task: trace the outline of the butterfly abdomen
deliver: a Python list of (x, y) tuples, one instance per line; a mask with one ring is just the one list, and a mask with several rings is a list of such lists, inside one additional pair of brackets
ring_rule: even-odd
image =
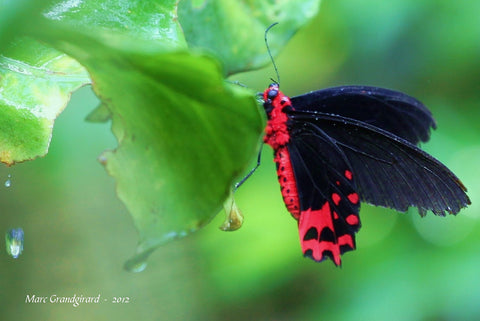
[(300, 216), (300, 206), (298, 193), (294, 174), (293, 169), (291, 163), (289, 152), (286, 146), (282, 146), (275, 150), (275, 155), (274, 160), (276, 164), (277, 168), (277, 174), (278, 178), (281, 188), (281, 193), (285, 204), (288, 210), (294, 218), (298, 220)]

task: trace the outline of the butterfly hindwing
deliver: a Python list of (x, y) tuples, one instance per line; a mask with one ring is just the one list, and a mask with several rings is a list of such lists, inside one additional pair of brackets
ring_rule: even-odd
[(304, 255), (317, 261), (321, 261), (328, 257), (332, 259), (337, 266), (341, 264), (340, 254), (355, 248), (355, 234), (361, 226), (358, 214), (360, 206), (359, 197), (355, 189), (354, 175), (348, 162), (343, 154), (327, 135), (313, 126), (291, 126), (291, 137), (288, 148), (297, 186), (301, 212), (299, 219), (299, 231), (301, 244)]

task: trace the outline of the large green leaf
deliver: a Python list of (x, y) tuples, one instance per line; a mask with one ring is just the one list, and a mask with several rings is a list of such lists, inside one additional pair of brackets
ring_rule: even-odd
[[(69, 55), (66, 56), (46, 47), (39, 59), (55, 62), (63, 57), (77, 68), (80, 84), (91, 81), (94, 90), (102, 102), (101, 107), (89, 118), (96, 121), (112, 118), (112, 129), (120, 144), (115, 150), (104, 153), (100, 158), (109, 173), (116, 179), (118, 195), (131, 213), (141, 236), (136, 256), (127, 263), (128, 269), (138, 269), (152, 250), (170, 240), (186, 235), (207, 223), (220, 209), (229, 192), (235, 178), (242, 173), (257, 148), (263, 126), (263, 122), (253, 93), (224, 81), (223, 75), (244, 68), (256, 67), (267, 58), (262, 36), (267, 23), (261, 22), (247, 32), (255, 31), (255, 46), (243, 51), (233, 41), (216, 47), (199, 46), (211, 52), (213, 56), (187, 50), (183, 36), (179, 31), (175, 1), (77, 1), (58, 2), (44, 13), (45, 18), (25, 31), (27, 35)], [(285, 23), (273, 36), (274, 47), (288, 39), (300, 25), (300, 16), (304, 15), (303, 24), (313, 12), (306, 13), (298, 8), (316, 9), (312, 2), (299, 7), (292, 1), (285, 1), (278, 9), (300, 10), (298, 14), (274, 16)], [(30, 97), (35, 91), (46, 92), (51, 102), (48, 106), (59, 106), (55, 100), (73, 89), (61, 87), (76, 73), (67, 70), (65, 77), (57, 86), (63, 88), (60, 93), (36, 89), (38, 78), (51, 79), (49, 72), (43, 72), (25, 87), (24, 95)], [(217, 24), (198, 24), (203, 33), (219, 39), (236, 38), (238, 29), (229, 28), (219, 31)], [(203, 5), (215, 8), (235, 8), (235, 2), (207, 2)], [(48, 132), (61, 108), (53, 112), (42, 107), (51, 115), (51, 122), (43, 124), (41, 133)], [(25, 98), (34, 121), (42, 120), (35, 112), (36, 105)], [(41, 146), (45, 152), (50, 137), (41, 137), (35, 146)], [(21, 51), (23, 61), (36, 61), (32, 53)], [(217, 12), (216, 18), (228, 19), (230, 12)], [(18, 70), (8, 70), (7, 77), (18, 76)], [(246, 45), (248, 37), (238, 37), (239, 44)], [(6, 138), (11, 143), (19, 134)], [(6, 84), (5, 88), (16, 88), (11, 84)], [(239, 12), (239, 16), (246, 20), (246, 15)], [(226, 72), (222, 69), (222, 65), (230, 69)], [(88, 78), (82, 67), (76, 61), (88, 71)], [(262, 1), (258, 0), (256, 4), (261, 7)], [(198, 17), (192, 16), (191, 24)], [(21, 135), (28, 136), (24, 129)], [(6, 122), (13, 128), (12, 122)]]
[(278, 22), (278, 26), (271, 30), (269, 34), (269, 43), (274, 55), (280, 50), (299, 28), (305, 25), (318, 11), (320, 0), (297, 1), (293, 0), (267, 1), (263, 0), (183, 0), (179, 2), (178, 15), (188, 43), (191, 47), (200, 48), (214, 53), (224, 63), (224, 72), (228, 75), (238, 72), (255, 69), (262, 66), (268, 61), (264, 40), (264, 33), (267, 27), (273, 23)]
[[(87, 73), (77, 61), (56, 50), (29, 38), (16, 38), (15, 43), (10, 43), (0, 56), (0, 161), (9, 165), (47, 154), (55, 119), (63, 110), (69, 101), (71, 93), (81, 86), (91, 82)], [(43, 15), (50, 20), (63, 22), (77, 28), (96, 28), (114, 33), (121, 33), (135, 39), (144, 39), (161, 42), (172, 47), (185, 47), (185, 42), (175, 18), (176, 1), (148, 1), (78, 0), (76, 1), (57, 1), (44, 11)], [(30, 27), (38, 28), (38, 24), (31, 20), (38, 21), (38, 11), (47, 5), (38, 1), (21, 0), (1, 3), (0, 35), (2, 40), (13, 38), (20, 31), (28, 33)], [(19, 25), (24, 28), (12, 28)]]
[(104, 153), (100, 158), (109, 173), (116, 179), (118, 195), (128, 208), (140, 233), (140, 243), (137, 250), (138, 254), (127, 266), (131, 268), (144, 259), (157, 246), (175, 238), (186, 235), (208, 222), (221, 208), (235, 177), (241, 173), (253, 155), (258, 143), (263, 124), (254, 96), (243, 88), (225, 83), (218, 63), (210, 57), (181, 50), (173, 50), (139, 40), (116, 37), (100, 32), (92, 33), (69, 30), (58, 36), (57, 26), (52, 26), (39, 35), (46, 41), (76, 58), (86, 67), (92, 77), (95, 91), (112, 114), (112, 129), (120, 144), (116, 150)]

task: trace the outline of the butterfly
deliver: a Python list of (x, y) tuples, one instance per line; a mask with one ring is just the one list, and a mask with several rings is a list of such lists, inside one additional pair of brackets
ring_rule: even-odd
[(403, 93), (381, 88), (365, 86), (344, 86), (325, 89), (290, 98), (280, 92), (278, 83), (273, 83), (263, 93), (263, 104), (267, 117), (264, 140), (273, 150), (282, 196), (288, 210), (298, 222), (300, 241), (303, 255), (319, 262), (329, 257), (337, 266), (341, 265), (341, 255), (356, 248), (355, 236), (361, 225), (359, 214), (361, 202), (390, 208), (404, 212), (410, 207), (417, 207), (422, 217), (430, 210), (436, 215), (455, 214), (470, 203), (465, 186), (446, 166), (416, 146), (420, 142), (428, 141), (431, 128), (435, 129), (436, 125), (431, 113), (421, 102)]

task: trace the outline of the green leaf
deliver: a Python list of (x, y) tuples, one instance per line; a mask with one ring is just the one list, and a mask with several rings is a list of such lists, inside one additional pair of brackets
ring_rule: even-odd
[(210, 51), (218, 57), (224, 64), (224, 71), (226, 75), (262, 67), (268, 61), (264, 39), (264, 33), (267, 27), (276, 21), (280, 24), (269, 32), (269, 44), (274, 56), (282, 48), (298, 29), (304, 25), (317, 14), (319, 8), (320, 0), (299, 1), (295, 0), (270, 1), (260, 0), (183, 0), (179, 2), (178, 15), (189, 46)]
[(111, 33), (120, 33), (133, 39), (139, 39), (148, 40), (154, 42), (161, 42), (164, 46), (179, 47), (185, 47), (185, 41), (179, 25), (176, 18), (176, 8), (178, 0), (146, 1), (118, 0), (77, 0), (73, 1), (58, 1), (45, 13), (45, 17), (53, 21), (61, 21), (68, 24), (71, 27), (82, 28), (86, 28), (93, 31), (98, 30), (108, 31)]
[(243, 88), (224, 82), (218, 62), (205, 55), (156, 46), (149, 42), (116, 37), (98, 32), (94, 34), (70, 30), (59, 40), (58, 27), (52, 25), (44, 36), (44, 40), (76, 57), (89, 71), (93, 81), (93, 88), (109, 110), (112, 118), (112, 129), (119, 142), (118, 149), (103, 154), (100, 159), (110, 174), (116, 179), (118, 195), (132, 215), (140, 236), (136, 257), (126, 265), (130, 268), (136, 267), (156, 247), (178, 237), (184, 236), (210, 221), (219, 211), (236, 177), (242, 173), (257, 148), (263, 125), (262, 118), (253, 94)]
[[(56, 118), (63, 110), (69, 101), (71, 93), (80, 87), (91, 82), (89, 76), (80, 64), (63, 53), (28, 38), (17, 38), (14, 43), (9, 45), (0, 57), (0, 161), (7, 164), (29, 160), (47, 153), (51, 138), (53, 125)], [(51, 21), (61, 21), (71, 27), (94, 31), (98, 29), (129, 36), (133, 39), (144, 39), (157, 42), (173, 47), (185, 47), (185, 42), (175, 18), (176, 0), (162, 2), (118, 0), (92, 1), (79, 0), (75, 1), (57, 1), (42, 14)], [(1, 3), (0, 24), (0, 40), (3, 45), (20, 33), (18, 29), (11, 26), (22, 25), (21, 32), (28, 34), (41, 26), (38, 12), (46, 6), (46, 2), (19, 0)]]
[(88, 75), (82, 66), (76, 61), (57, 51), (28, 38), (23, 38), (18, 40), (8, 48), (0, 58), (0, 161), (7, 164), (29, 160), (47, 153), (54, 121), (67, 104), (73, 91), (90, 82)]
[[(90, 73), (88, 79), (80, 66), (81, 82), (91, 81), (94, 90), (103, 103), (88, 118), (96, 122), (112, 118), (112, 130), (118, 141), (118, 148), (103, 154), (99, 159), (117, 182), (117, 193), (132, 215), (140, 236), (137, 255), (127, 262), (127, 268), (139, 271), (145, 267), (144, 260), (158, 246), (178, 237), (184, 236), (209, 222), (221, 208), (236, 177), (241, 174), (257, 149), (263, 127), (263, 120), (252, 91), (224, 82), (223, 75), (244, 68), (258, 67), (266, 58), (263, 35), (269, 17), (249, 19), (247, 11), (239, 12), (239, 22), (255, 24), (240, 34), (238, 28), (218, 30), (218, 24), (200, 24), (201, 31), (214, 37), (221, 35), (215, 42), (226, 38), (235, 40), (217, 48), (223, 50), (230, 45), (231, 52), (211, 50), (229, 69), (225, 73), (217, 59), (202, 53), (187, 50), (176, 17), (176, 1), (77, 1), (58, 2), (44, 14), (45, 19), (26, 29), (28, 35), (44, 42), (76, 59)], [(315, 13), (316, 7), (313, 1), (299, 6), (292, 1), (286, 1), (274, 8), (276, 21), (286, 22), (272, 36), (273, 51), (290, 37), (300, 25), (306, 22), (304, 9), (308, 9), (307, 17)], [(211, 9), (236, 9), (234, 1), (205, 2)], [(231, 11), (218, 11), (217, 19), (222, 15), (223, 23), (231, 18)], [(22, 51), (25, 61), (37, 61), (26, 52)], [(282, 10), (298, 10), (304, 8), (296, 13), (283, 14)], [(50, 79), (48, 72), (43, 72), (39, 78)], [(197, 17), (192, 14), (192, 20), (185, 28), (190, 28)], [(262, 6), (260, 0), (248, 4)], [(50, 93), (50, 99), (55, 99), (59, 94)], [(54, 120), (43, 125), (50, 129)], [(50, 111), (53, 120), (59, 113)], [(247, 46), (253, 37), (255, 46)], [(43, 119), (34, 114), (33, 121)], [(35, 109), (31, 103), (26, 109)], [(34, 92), (31, 85), (27, 91)], [(257, 35), (248, 33), (256, 30)]]
[(17, 37), (22, 34), (23, 30), (29, 26), (34, 26), (40, 17), (40, 12), (49, 5), (49, 1), (35, 0), (0, 0), (0, 52), (3, 52), (4, 49), (9, 46), (12, 41)]
[(45, 1), (23, 0), (0, 2), (0, 47), (2, 51), (0, 55), (0, 161), (9, 165), (26, 160), (45, 155), (51, 138), (53, 123), (56, 117), (66, 105), (72, 91), (89, 82), (88, 76), (80, 65), (66, 55), (28, 38), (17, 38), (30, 26), (35, 26), (40, 16), (39, 12), (49, 3)]

